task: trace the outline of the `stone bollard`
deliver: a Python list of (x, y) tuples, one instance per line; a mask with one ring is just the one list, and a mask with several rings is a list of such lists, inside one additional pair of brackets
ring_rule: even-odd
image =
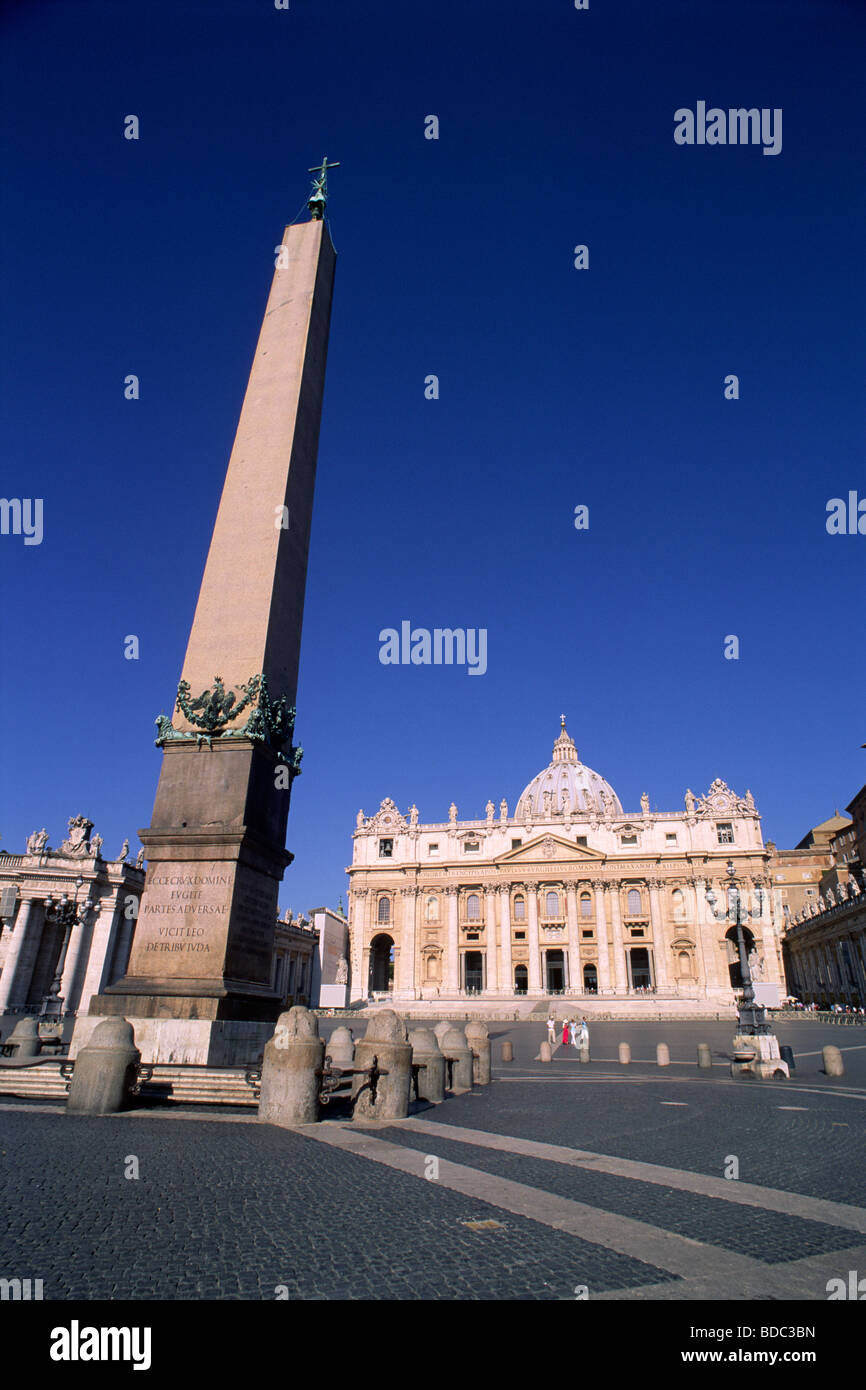
[(6, 1042), (7, 1046), (15, 1045), (15, 1050), (12, 1056), (17, 1060), (21, 1060), (39, 1055), (41, 1047), (36, 1019), (32, 1017), (26, 1017), (18, 1021)]
[(539, 1060), (543, 1063), (550, 1063), (552, 1060), (552, 1051), (550, 1043), (547, 1041), (543, 1041), (540, 1046)]
[(135, 1079), (136, 1068), (141, 1059), (140, 1051), (135, 1047), (132, 1025), (122, 1017), (106, 1018), (96, 1026), (87, 1044), (81, 1049), (76, 1057), (67, 1105), (67, 1113), (95, 1115), (116, 1113), (130, 1105), (130, 1089)]
[(446, 1060), (451, 1062), (451, 1090), (454, 1092), (472, 1090), (473, 1060), (472, 1054), (462, 1030), (452, 1026), (440, 1041), (441, 1049)]
[(409, 1039), (412, 1049), (412, 1064), (424, 1064), (418, 1073), (418, 1098), (434, 1104), (442, 1103), (445, 1098), (445, 1081), (446, 1063), (434, 1031), (429, 1029), (420, 1028), (410, 1031)]
[(513, 1045), (511, 1039), (505, 1039), (502, 1044), (501, 1058), (503, 1062), (509, 1062), (513, 1061)]
[(697, 1049), (697, 1064), (699, 1068), (710, 1068), (712, 1065), (712, 1058), (710, 1045), (701, 1043)]
[(670, 1054), (668, 1045), (663, 1043), (658, 1043), (656, 1049), (656, 1059), (658, 1067), (670, 1066)]
[(631, 1063), (631, 1049), (629, 1044), (624, 1042), (619, 1044), (618, 1049), (618, 1058), (620, 1063), (624, 1065)]
[(273, 1037), (267, 1043), (264, 1050), (258, 1117), (259, 1121), (285, 1126), (317, 1123), (319, 1116), (319, 1097), (324, 1056), (324, 1044), (318, 1034), (318, 1019), (310, 1010), (296, 1005), (279, 1017)]
[(375, 1096), (369, 1075), (355, 1075), (353, 1082), (353, 1119), (399, 1119), (407, 1117), (410, 1097), (412, 1050), (404, 1023), (393, 1010), (384, 1009), (371, 1016), (364, 1038), (355, 1045), (355, 1068), (368, 1069), (376, 1058), (378, 1069), (389, 1074), (377, 1077)]
[(843, 1076), (845, 1071), (844, 1064), (841, 1051), (837, 1046), (829, 1045), (823, 1047), (822, 1051), (823, 1061), (823, 1068), (826, 1075), (836, 1077)]
[(464, 1030), (468, 1045), (473, 1056), (473, 1083), (479, 1085), (486, 1085), (490, 1083), (491, 1077), (491, 1048), (488, 1026), (480, 1020), (467, 1023)]
[(590, 1061), (590, 1046), (588, 1040), (582, 1043), (579, 1043), (578, 1052), (578, 1060), (580, 1064), (588, 1064)]
[(325, 1057), (330, 1059), (332, 1066), (337, 1069), (351, 1069), (354, 1061), (354, 1040), (350, 1029), (345, 1026), (340, 1026), (333, 1031), (325, 1046)]

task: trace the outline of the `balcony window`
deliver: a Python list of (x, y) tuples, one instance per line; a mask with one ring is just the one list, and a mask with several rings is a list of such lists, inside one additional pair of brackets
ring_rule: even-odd
[(557, 918), (560, 914), (559, 894), (555, 891), (551, 891), (546, 894), (546, 914), (548, 918)]
[(470, 894), (466, 900), (466, 919), (475, 921), (480, 920), (480, 897), (476, 894)]
[(592, 900), (589, 893), (583, 893), (580, 897), (580, 914), (582, 918), (592, 918)]
[(525, 899), (521, 894), (514, 898), (513, 909), (513, 916), (515, 920), (525, 920), (526, 914), (526, 908)]

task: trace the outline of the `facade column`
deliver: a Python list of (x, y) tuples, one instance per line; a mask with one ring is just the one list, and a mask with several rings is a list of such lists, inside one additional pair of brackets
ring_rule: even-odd
[(577, 886), (575, 881), (568, 881), (565, 886), (568, 947), (567, 959), (568, 963), (568, 971), (567, 988), (571, 993), (582, 992), (582, 980), (580, 972), (580, 942), (577, 899)]
[(610, 973), (607, 932), (607, 920), (605, 902), (606, 884), (604, 880), (594, 880), (592, 884), (595, 898), (596, 935), (598, 955), (598, 986), (599, 996), (609, 993), (610, 988)]
[[(706, 899), (707, 883), (703, 877), (694, 880), (692, 887), (695, 899), (694, 927), (696, 943), (697, 964), (699, 973), (698, 983), (705, 997), (712, 991), (718, 991), (722, 988), (717, 967), (716, 924), (714, 918), (709, 914)], [(709, 935), (705, 936), (704, 923), (709, 920)]]
[(364, 971), (363, 960), (366, 931), (367, 906), (369, 895), (368, 888), (353, 889), (350, 928), (351, 956), (351, 983), (350, 998), (361, 999), (366, 998), (367, 990), (367, 979)]
[(539, 933), (537, 902), (537, 887), (535, 883), (525, 884), (527, 901), (528, 921), (528, 993), (537, 995), (542, 992)]
[(402, 904), (400, 974), (398, 981), (395, 961), (395, 992), (399, 991), (400, 996), (407, 999), (416, 998), (415, 981), (417, 915), (417, 887), (401, 888), (401, 898)]
[(614, 960), (614, 974), (616, 993), (628, 994), (628, 980), (625, 960), (620, 897), (620, 881), (616, 880), (609, 885), (610, 891), (611, 922), (612, 930), (612, 948)]
[(649, 881), (650, 915), (654, 949), (653, 954), (655, 969), (655, 985), (662, 989), (668, 989), (669, 979), (667, 969), (667, 944), (665, 938), (665, 932), (659, 896), (661, 882), (655, 878)]
[(0, 1015), (10, 1008), (19, 1006), (26, 1002), (43, 926), (42, 903), (31, 899), (24, 899), (19, 908), (0, 981)]
[(500, 987), (498, 961), (497, 937), (496, 902), (496, 889), (492, 886), (485, 890), (485, 935), (487, 944), (486, 951), (486, 993), (491, 994), (498, 994)]
[(446, 990), (449, 995), (456, 997), (460, 989), (459, 978), (459, 936), (458, 913), (458, 890), (456, 886), (447, 886), (445, 890), (448, 906), (447, 952), (446, 979)]
[(511, 884), (501, 884), (498, 889), (500, 909), (500, 931), (501, 953), (500, 975), (503, 991), (510, 996), (514, 996), (514, 982), (512, 952), (512, 932), (510, 914), (510, 900)]

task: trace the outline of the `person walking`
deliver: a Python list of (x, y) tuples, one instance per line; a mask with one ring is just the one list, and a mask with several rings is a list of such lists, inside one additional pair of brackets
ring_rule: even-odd
[(577, 1022), (573, 1019), (569, 1023), (570, 1041), (572, 1048), (577, 1046)]
[(553, 1046), (555, 1039), (555, 1033), (556, 1027), (554, 1018), (552, 1014), (548, 1016), (547, 1023), (548, 1040), (551, 1046)]
[(563, 1019), (562, 1038), (562, 1046), (567, 1048), (569, 1041), (569, 1030), (568, 1019)]
[(577, 1044), (580, 1049), (589, 1048), (589, 1033), (588, 1024), (585, 1016), (581, 1021)]

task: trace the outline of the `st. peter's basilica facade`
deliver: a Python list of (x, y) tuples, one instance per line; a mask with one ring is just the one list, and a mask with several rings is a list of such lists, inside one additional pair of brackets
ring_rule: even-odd
[(746, 918), (745, 937), (755, 981), (784, 990), (779, 917), (773, 902), (759, 815), (749, 791), (741, 799), (719, 778), (702, 798), (687, 790), (681, 811), (654, 812), (644, 794), (639, 811), (626, 813), (611, 785), (581, 761), (563, 720), (550, 763), (528, 784), (509, 817), (507, 802), (487, 803), (485, 819), (461, 821), (453, 803), (447, 822), (420, 823), (415, 805), (404, 816), (389, 798), (371, 818), (359, 811), (349, 880), (352, 999), (392, 997), (394, 1001), (565, 997), (600, 1012), (605, 1002), (652, 999), (674, 1012), (729, 1011), (740, 981), (735, 926), (728, 908), (730, 883), (737, 883)]

